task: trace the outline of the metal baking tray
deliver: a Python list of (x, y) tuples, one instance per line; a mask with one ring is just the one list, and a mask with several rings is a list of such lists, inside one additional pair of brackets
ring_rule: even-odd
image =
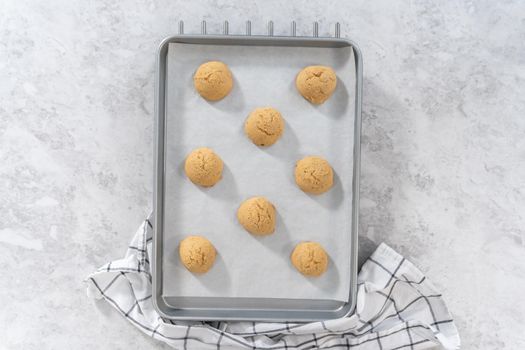
[[(183, 35), (183, 22), (179, 27), (179, 35), (169, 37), (163, 40), (158, 50), (156, 76), (154, 186), (154, 227), (152, 261), (153, 302), (156, 309), (163, 318), (178, 320), (223, 320), (228, 321), (306, 322), (339, 318), (350, 315), (355, 309), (357, 285), (357, 263), (360, 160), (361, 112), (362, 90), (362, 56), (356, 44), (349, 40), (339, 37), (339, 24), (336, 24), (335, 37), (318, 37), (318, 24), (314, 22), (313, 37), (302, 37), (296, 36), (295, 22), (292, 22), (291, 36), (273, 36), (273, 22), (268, 22), (268, 35), (251, 35), (251, 22), (246, 23), (246, 35), (228, 35), (228, 22), (224, 22), (224, 33), (220, 35), (210, 35), (206, 33), (206, 24), (203, 20), (201, 35)], [(164, 237), (166, 197), (166, 148), (167, 142), (166, 111), (167, 61), (168, 47), (172, 43), (208, 45), (293, 47), (298, 48), (351, 48), (355, 62), (355, 86), (353, 119), (354, 123), (353, 148), (352, 195), (350, 209), (351, 223), (349, 233), (351, 242), (350, 293), (347, 301), (312, 299), (217, 297), (177, 297), (163, 295)]]

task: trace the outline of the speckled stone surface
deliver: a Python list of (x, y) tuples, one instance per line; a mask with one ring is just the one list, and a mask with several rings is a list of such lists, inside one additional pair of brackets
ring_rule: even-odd
[(208, 32), (218, 32), (224, 19), (230, 20), (230, 32), (241, 32), (245, 19), (253, 19), (252, 33), (263, 33), (266, 20), (274, 19), (276, 35), (288, 32), (290, 19), (297, 20), (299, 34), (310, 34), (312, 20), (319, 19), (321, 36), (333, 30), (333, 23), (340, 20), (343, 34), (360, 44), (365, 59), (362, 171), (361, 232), (366, 249), (383, 240), (417, 264), (442, 291), (458, 326), (465, 349), (525, 349), (525, 302), (522, 295), (525, 285), (525, 6), (521, 0), (495, 1), (276, 1), (253, 2), (215, 1), (198, 2), (129, 0), (121, 1), (50, 1), (2, 0), (0, 6), (0, 202), (2, 217), (0, 224), (0, 301), (0, 349), (137, 349), (166, 347), (140, 333), (106, 305), (88, 300), (82, 280), (105, 261), (121, 256), (137, 226), (150, 209), (152, 185), (152, 141), (155, 50), (161, 39), (177, 31), (177, 19), (186, 19), (186, 31), (198, 32), (200, 19), (209, 20)]

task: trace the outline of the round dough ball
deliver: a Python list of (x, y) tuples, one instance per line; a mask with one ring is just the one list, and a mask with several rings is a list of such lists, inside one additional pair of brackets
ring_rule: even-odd
[(258, 108), (252, 111), (246, 120), (244, 128), (246, 134), (256, 146), (269, 146), (275, 143), (282, 135), (285, 127), (284, 121), (279, 111), (270, 107), (266, 107), (264, 108)]
[(179, 249), (180, 260), (189, 271), (193, 273), (205, 273), (213, 266), (216, 256), (216, 250), (209, 240), (201, 236), (189, 236), (180, 242)]
[(321, 276), (327, 269), (328, 261), (328, 257), (324, 249), (319, 243), (313, 242), (300, 242), (294, 249), (291, 255), (291, 261), (295, 268), (301, 273), (307, 276)]
[(233, 85), (233, 80), (231, 72), (225, 63), (218, 61), (210, 61), (199, 66), (194, 75), (194, 84), (195, 88), (201, 96), (207, 100), (216, 101), (221, 99), (228, 95), (232, 89)]
[(300, 160), (296, 163), (295, 174), (295, 180), (300, 189), (305, 192), (318, 195), (328, 191), (333, 185), (333, 171), (328, 161), (320, 157), (313, 156), (309, 156)]
[(308, 66), (299, 72), (296, 78), (296, 86), (301, 95), (307, 100), (314, 104), (321, 104), (330, 98), (336, 87), (337, 83), (337, 77), (332, 68), (325, 66)]
[(242, 203), (237, 212), (237, 217), (240, 224), (249, 232), (255, 235), (265, 235), (272, 234), (275, 229), (276, 215), (275, 206), (264, 197), (252, 197)]
[(220, 157), (209, 148), (204, 147), (202, 148), (198, 148), (194, 150), (187, 156), (184, 167), (187, 177), (195, 184), (205, 187), (210, 187), (216, 184), (222, 178), (223, 162)]

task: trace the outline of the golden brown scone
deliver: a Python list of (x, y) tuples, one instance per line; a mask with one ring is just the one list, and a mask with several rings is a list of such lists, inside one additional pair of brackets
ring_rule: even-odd
[(308, 66), (299, 72), (296, 78), (296, 86), (301, 95), (307, 100), (314, 104), (321, 104), (330, 98), (336, 87), (337, 83), (337, 77), (332, 68), (325, 66)]
[(205, 273), (213, 266), (216, 256), (216, 250), (209, 240), (201, 236), (189, 236), (180, 242), (179, 249), (179, 253), (180, 259), (184, 266), (192, 273)]
[(202, 97), (208, 100), (214, 101), (222, 99), (229, 94), (233, 86), (233, 80), (231, 72), (225, 63), (218, 61), (211, 61), (203, 64), (197, 69), (194, 75), (194, 84), (195, 88)]
[(265, 107), (263, 108), (258, 108), (252, 111), (246, 120), (244, 128), (246, 134), (256, 146), (269, 146), (275, 143), (282, 135), (285, 127), (284, 121), (279, 111), (270, 107)]
[(196, 184), (205, 187), (209, 187), (214, 185), (222, 178), (223, 162), (220, 157), (209, 148), (204, 147), (202, 148), (198, 148), (194, 150), (187, 156), (184, 168), (186, 174), (191, 181)]
[(320, 276), (326, 271), (328, 263), (328, 257), (324, 249), (319, 243), (313, 242), (300, 242), (294, 249), (291, 255), (291, 262), (298, 271), (307, 276)]
[(265, 235), (272, 234), (275, 229), (276, 215), (275, 206), (264, 197), (252, 197), (242, 203), (237, 212), (237, 217), (240, 224), (249, 232), (255, 235)]
[(296, 163), (295, 174), (295, 180), (300, 189), (305, 192), (318, 195), (327, 191), (333, 186), (333, 171), (328, 161), (320, 157), (313, 156), (309, 156), (300, 160)]

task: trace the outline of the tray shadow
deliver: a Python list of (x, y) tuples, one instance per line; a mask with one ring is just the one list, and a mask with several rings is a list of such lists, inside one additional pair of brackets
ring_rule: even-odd
[(379, 244), (373, 241), (367, 237), (359, 234), (358, 239), (358, 270), (360, 270), (362, 266), (371, 255), (372, 255), (379, 245)]

